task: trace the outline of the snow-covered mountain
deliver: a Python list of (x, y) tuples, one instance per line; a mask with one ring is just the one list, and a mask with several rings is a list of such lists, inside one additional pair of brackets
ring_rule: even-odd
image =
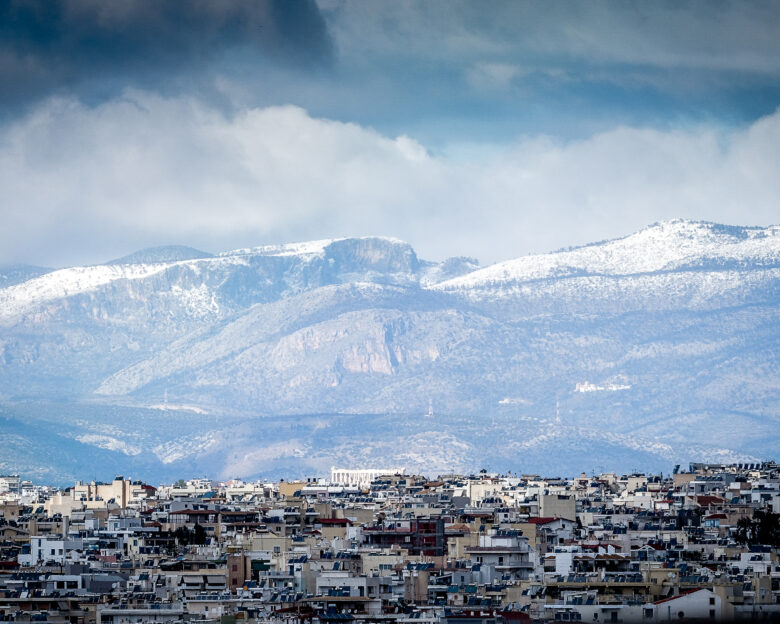
[(26, 281), (43, 274), (51, 271), (52, 269), (42, 267), (20, 264), (5, 266), (0, 267), (0, 288), (4, 288), (19, 283)]
[(780, 226), (745, 228), (679, 220), (657, 224), (624, 238), (546, 254), (528, 256), (496, 264), (440, 283), (435, 287), (444, 292), (460, 294), (474, 301), (507, 301), (510, 306), (521, 300), (523, 305), (515, 307), (515, 313), (529, 308), (533, 315), (545, 309), (557, 313), (601, 313), (605, 305), (611, 312), (656, 309), (700, 309), (739, 305), (750, 290), (767, 288), (780, 275)]
[[(413, 468), (470, 469), (486, 463), (494, 469), (528, 469), (565, 472), (602, 466), (628, 470), (638, 463), (661, 468), (691, 460), (765, 457), (778, 451), (780, 322), (780, 227), (738, 227), (678, 220), (654, 225), (625, 238), (479, 267), (473, 258), (455, 258), (439, 263), (422, 261), (406, 242), (385, 238), (349, 238), (243, 249), (212, 255), (182, 246), (145, 250), (103, 265), (31, 272), (0, 286), (0, 442), (8, 451), (0, 457), (0, 469), (61, 478), (87, 477), (79, 458), (99, 452), (106, 466), (177, 476), (195, 470), (221, 475), (319, 471), (334, 463), (356, 465), (393, 460)], [(424, 417), (432, 403), (435, 416)]]
[(725, 226), (709, 223), (678, 220), (656, 224), (624, 238), (546, 254), (528, 256), (499, 263), (444, 282), (438, 287), (449, 290), (461, 290), (471, 294), (488, 292), (500, 296), (511, 295), (511, 286), (536, 280), (581, 276), (622, 276), (696, 269), (707, 270), (769, 267), (780, 268), (780, 225), (766, 228)]

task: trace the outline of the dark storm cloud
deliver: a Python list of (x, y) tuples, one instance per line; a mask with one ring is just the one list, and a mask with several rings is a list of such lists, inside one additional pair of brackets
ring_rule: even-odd
[(318, 0), (338, 48), (340, 73), (351, 78), (351, 96), (338, 101), (341, 110), (317, 110), (318, 102), (292, 100), (316, 113), (359, 121), (387, 132), (405, 132), (436, 147), (450, 142), (453, 131), (477, 142), (540, 132), (577, 138), (618, 124), (663, 126), (668, 123), (689, 123), (714, 118), (730, 123), (746, 123), (773, 112), (780, 102), (780, 3), (760, 0), (708, 0), (672, 1), (608, 0), (570, 1), (440, 0), (383, 2), (370, 0)]
[(187, 70), (197, 68), (198, 72), (232, 52), (238, 53), (244, 61), (258, 65), (269, 62), (306, 68), (326, 66), (331, 60), (332, 48), (326, 26), (313, 0), (192, 0), (186, 1), (134, 0), (111, 1), (97, 0), (11, 0), (0, 3), (0, 106), (22, 107), (37, 98), (61, 91), (74, 91), (110, 95), (129, 85), (152, 86), (160, 89), (179, 80), (188, 81)]

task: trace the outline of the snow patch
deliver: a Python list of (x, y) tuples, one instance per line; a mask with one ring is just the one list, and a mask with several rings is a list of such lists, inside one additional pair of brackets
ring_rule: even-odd
[(207, 411), (201, 408), (195, 406), (182, 404), (155, 404), (148, 407), (150, 409), (165, 411), (185, 411), (195, 413), (201, 415), (208, 415)]
[(138, 455), (142, 452), (141, 448), (130, 445), (116, 438), (107, 435), (87, 434), (83, 434), (75, 437), (75, 439), (82, 443), (112, 451), (120, 452), (128, 456), (134, 456)]
[(585, 393), (589, 392), (616, 391), (627, 390), (631, 388), (631, 385), (623, 384), (617, 384), (613, 383), (602, 385), (596, 385), (586, 381), (575, 384), (575, 392)]
[(187, 457), (207, 452), (222, 443), (222, 436), (216, 432), (210, 432), (205, 434), (182, 439), (178, 439), (161, 444), (153, 448), (152, 451), (163, 464), (169, 464)]
[(517, 397), (505, 397), (497, 402), (500, 405), (531, 405), (532, 403), (525, 399)]

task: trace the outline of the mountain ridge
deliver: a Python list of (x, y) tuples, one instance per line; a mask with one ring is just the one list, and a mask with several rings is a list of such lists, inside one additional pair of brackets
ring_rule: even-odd
[[(241, 249), (205, 257), (144, 263), (155, 254), (130, 254), (138, 262), (61, 269), (0, 290), (0, 400), (10, 420), (29, 419), (29, 440), (21, 444), (18, 426), (0, 437), (12, 450), (0, 462), (0, 471), (27, 464), (32, 472), (51, 475), (56, 469), (26, 452), (38, 433), (77, 477), (78, 457), (100, 447), (116, 464), (173, 475), (188, 467), (219, 476), (242, 466), (247, 475), (299, 468), (315, 471), (336, 463), (356, 465), (393, 460), (434, 470), (424, 455), (424, 437), (446, 439), (436, 460), (441, 470), (490, 461), (495, 469), (521, 469), (533, 459), (538, 469), (580, 470), (600, 438), (616, 467), (626, 466), (640, 444), (659, 466), (695, 460), (767, 456), (779, 447), (780, 383), (775, 376), (780, 350), (780, 227), (726, 226), (704, 222), (677, 220), (655, 224), (626, 237), (547, 254), (523, 257), (482, 268), (470, 257), (434, 262), (420, 259), (409, 243), (384, 237), (343, 238)], [(109, 413), (135, 414), (108, 423)], [(553, 417), (556, 399), (560, 405), (560, 423)], [(371, 426), (354, 428), (358, 415)], [(134, 424), (145, 423), (154, 430), (140, 432)], [(571, 449), (564, 459), (554, 448)], [(435, 417), (423, 417), (432, 403)]]
[(126, 264), (146, 264), (161, 263), (184, 260), (199, 259), (213, 257), (212, 254), (191, 247), (178, 245), (169, 245), (141, 249), (130, 254), (104, 263), (105, 265)]
[[(482, 281), (528, 281), (532, 279), (557, 278), (569, 275), (576, 276), (572, 269), (587, 270), (587, 274), (594, 274), (593, 267), (599, 267), (599, 273), (610, 275), (626, 275), (648, 273), (679, 269), (672, 264), (698, 256), (707, 258), (706, 253), (714, 251), (716, 246), (721, 249), (728, 244), (728, 250), (740, 243), (770, 240), (770, 245), (743, 245), (740, 254), (730, 256), (726, 253), (719, 256), (750, 261), (750, 252), (766, 251), (774, 266), (780, 266), (780, 226), (754, 227), (725, 226), (705, 221), (674, 220), (657, 223), (628, 236), (547, 253), (528, 256), (497, 263), (461, 277), (440, 284), (439, 288), (449, 288), (476, 284)], [(715, 233), (718, 229), (732, 234), (731, 239), (738, 238), (738, 243), (727, 242), (722, 238), (704, 246), (704, 236), (694, 238), (693, 233)], [(630, 256), (635, 254), (638, 246), (657, 253), (649, 263), (638, 258), (632, 265)], [(622, 259), (624, 266), (619, 265)]]

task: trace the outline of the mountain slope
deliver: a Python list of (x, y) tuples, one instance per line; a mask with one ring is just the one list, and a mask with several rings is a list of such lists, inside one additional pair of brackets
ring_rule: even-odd
[[(219, 474), (320, 470), (335, 462), (353, 464), (393, 461), (431, 469), (470, 469), (485, 461), (495, 469), (590, 470), (591, 454), (600, 452), (607, 467), (629, 470), (639, 448), (659, 470), (689, 460), (766, 457), (779, 449), (780, 385), (776, 375), (780, 349), (780, 229), (729, 226), (681, 220), (653, 225), (627, 238), (503, 262), (480, 270), (473, 259), (455, 258), (438, 264), (419, 259), (408, 243), (384, 238), (341, 239), (243, 249), (210, 256), (175, 248), (140, 252), (114, 264), (58, 270), (0, 289), (0, 393), (12, 423), (32, 404), (41, 405), (28, 431), (68, 455), (96, 446), (130, 470), (167, 471), (186, 465)], [(121, 409), (138, 416), (103, 427), (101, 414)], [(139, 435), (134, 422), (154, 423), (154, 433)], [(41, 458), (40, 474), (54, 474)], [(16, 426), (13, 448), (23, 449)], [(10, 470), (17, 450), (4, 460)], [(432, 403), (434, 417), (421, 418)], [(57, 416), (82, 411), (87, 417)], [(189, 425), (184, 415), (201, 415)]]
[(0, 289), (15, 285), (15, 284), (22, 283), (51, 271), (53, 269), (23, 264), (18, 264), (0, 267)]
[(499, 263), (441, 283), (438, 287), (444, 290), (480, 291), (498, 295), (504, 294), (509, 286), (537, 280), (587, 276), (623, 276), (692, 270), (753, 269), (760, 268), (780, 268), (780, 226), (743, 228), (709, 223), (677, 220), (656, 224), (625, 238), (547, 254), (535, 255)]

